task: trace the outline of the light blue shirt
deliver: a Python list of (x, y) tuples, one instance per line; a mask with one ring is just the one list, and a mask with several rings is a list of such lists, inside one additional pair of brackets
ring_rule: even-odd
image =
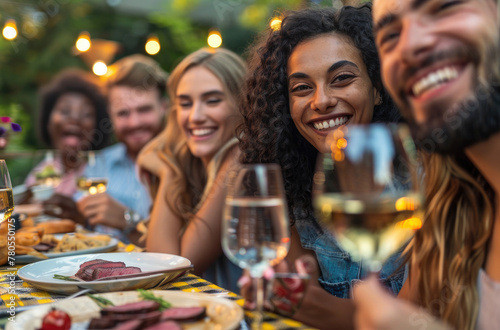
[[(122, 143), (118, 143), (104, 149), (96, 154), (96, 164), (100, 165), (93, 168), (86, 167), (84, 174), (88, 177), (100, 177), (104, 176), (108, 178), (108, 182), (106, 192), (113, 198), (125, 206), (129, 209), (134, 211), (140, 215), (142, 220), (149, 216), (151, 204), (151, 199), (148, 192), (145, 187), (139, 180), (136, 173), (136, 164), (127, 154), (125, 145)], [(102, 232), (113, 235), (127, 244), (128, 240), (120, 230), (99, 225), (94, 228), (95, 231)], [(77, 200), (80, 196), (74, 196)]]

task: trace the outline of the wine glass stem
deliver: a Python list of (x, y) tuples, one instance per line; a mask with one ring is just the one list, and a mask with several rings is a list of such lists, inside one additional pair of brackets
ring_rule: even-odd
[(264, 295), (264, 291), (263, 287), (264, 287), (263, 279), (262, 275), (257, 277), (253, 277), (254, 286), (256, 289), (256, 308), (254, 312), (254, 315), (252, 325), (252, 329), (255, 330), (259, 330), (262, 328), (263, 310)]

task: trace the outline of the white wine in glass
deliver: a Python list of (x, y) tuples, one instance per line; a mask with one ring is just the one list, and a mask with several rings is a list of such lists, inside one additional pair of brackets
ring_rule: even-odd
[(79, 191), (84, 195), (94, 195), (98, 193), (104, 193), (107, 189), (108, 178), (107, 177), (107, 171), (103, 160), (99, 160), (95, 152), (93, 151), (89, 151), (87, 152), (82, 152), (80, 156), (82, 160), (86, 164), (84, 173), (78, 178), (76, 184)]
[(14, 202), (11, 182), (10, 177), (7, 166), (5, 160), (0, 160), (0, 223), (5, 221), (9, 219), (14, 209)]
[(239, 171), (232, 176), (229, 182), (222, 228), (222, 244), (223, 250), (227, 257), (241, 268), (248, 270), (255, 283), (256, 293), (256, 312), (252, 325), (252, 329), (261, 329), (263, 297), (263, 273), (269, 267), (275, 265), (284, 259), (288, 252), (290, 244), (289, 219), (285, 199), (280, 167), (276, 164), (255, 164), (251, 165), (243, 165)]
[(422, 225), (422, 214), (423, 200), (417, 172), (415, 148), (409, 132), (406, 126), (376, 124), (344, 127), (331, 133), (328, 139), (331, 145), (332, 154), (319, 155), (313, 186), (313, 203), (317, 216), (334, 235), (341, 247), (350, 254), (354, 261), (362, 261), (367, 265), (370, 272), (378, 272), (386, 260), (405, 245)]

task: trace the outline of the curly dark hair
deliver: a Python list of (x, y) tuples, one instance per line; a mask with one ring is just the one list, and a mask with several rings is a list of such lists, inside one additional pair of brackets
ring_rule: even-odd
[(51, 115), (55, 105), (61, 96), (68, 93), (79, 93), (85, 95), (91, 102), (95, 109), (96, 129), (90, 147), (91, 150), (98, 150), (104, 148), (109, 143), (111, 135), (109, 117), (107, 111), (107, 102), (100, 88), (96, 79), (91, 76), (91, 74), (79, 69), (66, 69), (54, 77), (52, 81), (40, 89), (39, 98), (39, 131), (42, 141), (49, 147), (53, 146), (48, 128)]
[(237, 129), (242, 153), (241, 159), (242, 163), (277, 163), (281, 166), (292, 224), (298, 216), (292, 210), (299, 208), (308, 213), (312, 212), (311, 199), (312, 178), (318, 151), (298, 131), (290, 115), (287, 73), (287, 62), (292, 52), (297, 45), (316, 36), (333, 32), (348, 36), (360, 52), (372, 83), (379, 91), (383, 102), (374, 108), (373, 122), (396, 122), (400, 120), (400, 116), (388, 94), (383, 88), (380, 73), (380, 64), (372, 32), (371, 3), (358, 8), (346, 6), (337, 11), (332, 8), (317, 8), (285, 13), (280, 30), (274, 31), (265, 31), (248, 53), (249, 69), (241, 96), (240, 107), (245, 122)]

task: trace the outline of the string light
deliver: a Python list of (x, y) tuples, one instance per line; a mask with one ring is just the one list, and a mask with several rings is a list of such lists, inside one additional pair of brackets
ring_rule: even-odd
[(10, 40), (12, 40), (16, 38), (18, 33), (16, 24), (15, 20), (11, 19), (7, 20), (3, 29), (2, 33), (5, 39)]
[(91, 46), (91, 42), (90, 35), (88, 32), (84, 31), (80, 33), (78, 38), (76, 42), (76, 46), (77, 50), (81, 52), (85, 52), (89, 50)]
[(221, 46), (222, 42), (222, 37), (219, 31), (215, 30), (214, 30), (210, 32), (208, 37), (207, 40), (208, 45), (212, 48), (217, 48)]
[(102, 76), (106, 74), (108, 70), (108, 68), (106, 64), (102, 61), (96, 61), (93, 66), (92, 69), (94, 74), (98, 76)]
[(159, 39), (155, 36), (153, 35), (149, 37), (145, 45), (145, 49), (148, 54), (151, 55), (155, 55), (159, 52), (161, 48), (160, 46)]
[(280, 29), (281, 28), (282, 20), (280, 18), (276, 17), (274, 17), (270, 22), (270, 28), (274, 31), (276, 31)]

